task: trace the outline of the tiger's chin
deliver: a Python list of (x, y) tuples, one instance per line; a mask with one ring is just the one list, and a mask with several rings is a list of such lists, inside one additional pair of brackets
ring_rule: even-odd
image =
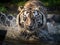
[[(42, 28), (35, 28), (33, 29), (21, 28), (20, 31), (21, 29), (20, 34), (20, 38), (24, 41), (30, 41), (28, 42), (33, 41), (38, 41), (39, 39), (38, 35), (37, 35), (40, 30), (42, 30)], [(44, 29), (47, 29), (45, 25)]]
[(38, 37), (36, 37), (35, 32), (36, 31), (31, 31), (27, 29), (25, 30), (20, 32), (20, 38), (24, 41), (30, 41), (28, 42), (33, 41), (38, 41)]

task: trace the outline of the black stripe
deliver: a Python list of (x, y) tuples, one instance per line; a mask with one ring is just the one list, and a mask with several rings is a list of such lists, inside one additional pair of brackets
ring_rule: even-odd
[(20, 22), (20, 16), (19, 14), (18, 24), (21, 25)]

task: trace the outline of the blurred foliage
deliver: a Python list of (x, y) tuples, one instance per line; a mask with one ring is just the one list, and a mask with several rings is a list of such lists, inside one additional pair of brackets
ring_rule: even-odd
[[(1, 0), (0, 3), (0, 11), (5, 12), (6, 10), (7, 9), (3, 6), (6, 4), (7, 6), (7, 3), (12, 4), (19, 6), (21, 6), (22, 4), (22, 7), (27, 0)], [(43, 2), (45, 6), (50, 8), (51, 7), (56, 7), (56, 8), (60, 7), (60, 0), (39, 0)]]
[(3, 6), (4, 5), (0, 3), (0, 12), (7, 12), (7, 9)]
[(60, 0), (41, 0), (45, 5), (46, 6), (50, 7), (55, 6), (60, 6)]
[(19, 2), (18, 1), (17, 6), (23, 6), (25, 4), (25, 0), (24, 2)]
[[(45, 5), (46, 6), (60, 6), (60, 0), (39, 0), (42, 1)], [(24, 3), (28, 0), (1, 0), (0, 3), (12, 3), (20, 5), (18, 4), (23, 5), (24, 5)]]
[(4, 7), (0, 7), (0, 12), (6, 12), (8, 10)]

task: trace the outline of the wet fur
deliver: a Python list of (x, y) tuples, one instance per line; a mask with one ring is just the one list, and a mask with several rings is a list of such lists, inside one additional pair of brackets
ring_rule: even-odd
[[(24, 6), (25, 7), (20, 8), (20, 6), (18, 10), (21, 12), (17, 15), (17, 20), (18, 30), (22, 31), (20, 32), (25, 32), (29, 34), (33, 34), (35, 31), (32, 32), (27, 30), (22, 29), (20, 25), (20, 17), (23, 12), (24, 12), (24, 8), (28, 9), (28, 12), (30, 10), (34, 10), (34, 8), (38, 7), (38, 10), (41, 10), (43, 13), (46, 19), (47, 12), (46, 9), (43, 4), (44, 3), (42, 3), (38, 0), (31, 0), (27, 2), (26, 2)], [(47, 29), (47, 26), (46, 21), (43, 27), (43, 29)], [(38, 30), (42, 30), (40, 28), (38, 29), (37, 27), (36, 31), (38, 34)]]

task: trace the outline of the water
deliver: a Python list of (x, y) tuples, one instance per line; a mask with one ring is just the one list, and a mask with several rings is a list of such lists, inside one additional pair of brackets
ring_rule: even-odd
[(16, 17), (10, 14), (8, 15), (3, 14), (5, 13), (1, 13), (0, 16), (0, 24), (5, 26), (8, 27), (17, 29), (16, 24)]
[[(58, 43), (60, 41), (60, 24), (53, 25), (53, 23), (50, 22), (47, 22), (47, 27), (48, 27), (48, 30), (40, 30), (40, 31), (38, 31), (38, 33), (37, 33), (37, 38), (38, 38), (43, 41), (43, 42), (40, 41), (38, 41), (38, 43), (40, 43), (41, 44), (42, 43), (42, 45), (43, 45), (43, 42), (48, 42), (49, 44), (55, 44), (57, 42)], [(0, 13), (0, 29), (9, 30), (9, 31), (7, 31), (7, 35), (5, 35), (12, 38), (14, 38), (14, 41), (16, 39), (16, 40), (19, 40), (20, 39), (20, 36), (19, 36), (19, 31), (18, 31), (18, 28), (16, 24), (16, 17), (12, 15), (5, 15), (6, 14)], [(21, 39), (20, 42), (21, 42)], [(6, 45), (5, 43), (4, 44)], [(5, 39), (6, 40), (6, 39)], [(7, 41), (8, 42), (8, 41)], [(12, 42), (12, 41), (11, 42)], [(17, 41), (16, 41), (17, 42)], [(18, 42), (19, 42), (19, 41)], [(24, 42), (23, 42), (24, 43)], [(36, 43), (37, 43), (37, 42)], [(11, 44), (11, 43), (10, 43)], [(15, 44), (15, 43), (14, 43)], [(19, 44), (19, 43), (18, 43)], [(44, 44), (45, 44), (45, 43)], [(17, 44), (16, 45), (17, 45)]]

